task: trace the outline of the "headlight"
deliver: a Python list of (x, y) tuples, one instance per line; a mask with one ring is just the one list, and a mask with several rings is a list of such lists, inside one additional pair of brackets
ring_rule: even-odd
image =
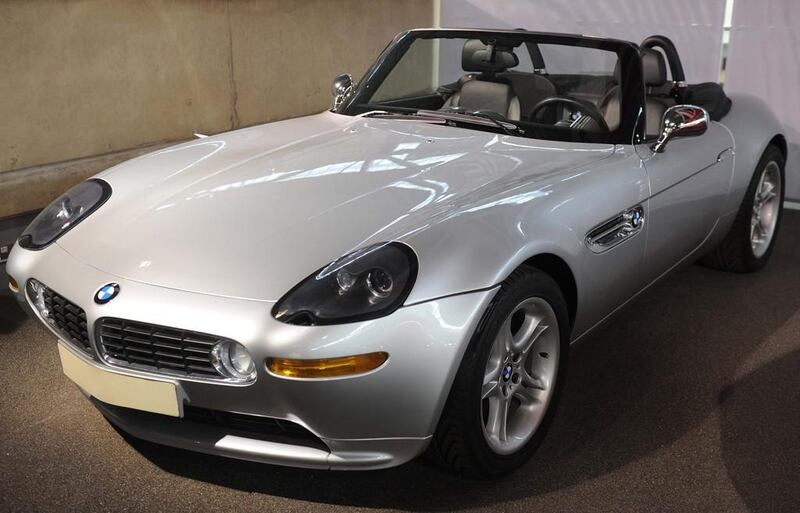
[(408, 246), (400, 243), (382, 243), (358, 250), (333, 262), (307, 278), (283, 297), (273, 308), (273, 316), (283, 322), (300, 325), (316, 325), (337, 324), (372, 319), (390, 314), (401, 306), (410, 292), (417, 275), (417, 262), (415, 254)]
[(237, 381), (251, 381), (255, 379), (256, 375), (256, 369), (252, 358), (247, 349), (242, 345), (236, 342), (229, 340), (223, 340), (215, 345), (212, 349), (210, 356), (211, 363), (220, 374), (230, 379)]
[(75, 186), (47, 206), (30, 224), (19, 239), (19, 245), (24, 248), (33, 250), (42, 249), (54, 241), (76, 225), (104, 203), (111, 194), (111, 187), (104, 181), (97, 179), (91, 179)]

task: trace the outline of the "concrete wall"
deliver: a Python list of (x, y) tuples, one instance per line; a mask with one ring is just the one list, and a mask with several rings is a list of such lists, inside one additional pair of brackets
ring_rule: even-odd
[[(214, 133), (254, 124), (321, 111), (330, 104), (330, 82), (338, 72), (348, 71), (358, 77), (397, 32), (408, 28), (433, 25), (432, 0), (188, 0), (168, 1), (54, 0), (4, 0), (0, 2), (0, 199), (0, 217), (11, 214), (7, 200), (13, 170), (189, 138), (193, 132)], [(40, 178), (28, 187), (15, 191), (21, 194), (36, 193), (30, 201), (16, 198), (14, 210), (42, 207), (38, 203), (58, 192), (64, 183)]]

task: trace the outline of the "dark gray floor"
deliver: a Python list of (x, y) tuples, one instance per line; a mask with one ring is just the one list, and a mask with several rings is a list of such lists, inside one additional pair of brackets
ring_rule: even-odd
[(481, 484), (449, 477), (418, 461), (389, 471), (362, 473), (331, 473), (296, 470), (222, 459), (126, 439), (107, 424), (60, 372), (54, 341), (39, 325), (23, 318), (7, 295), (0, 295), (0, 390), (0, 511), (319, 511), (368, 510), (439, 511), (459, 509), (479, 511), (800, 511), (800, 213), (788, 211), (779, 242), (768, 269), (753, 275), (726, 274), (694, 266), (681, 271), (652, 290), (573, 351), (569, 381), (556, 422), (535, 460), (511, 477)]

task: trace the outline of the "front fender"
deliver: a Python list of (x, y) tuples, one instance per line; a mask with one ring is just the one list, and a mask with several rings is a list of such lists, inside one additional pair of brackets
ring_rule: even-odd
[(548, 254), (557, 256), (570, 268), (577, 288), (577, 308), (573, 333), (581, 333), (630, 297), (637, 287), (634, 279), (643, 254), (644, 236), (601, 255), (591, 253), (585, 243), (586, 234), (600, 223), (635, 205), (646, 203), (648, 192), (646, 174), (632, 148), (618, 147), (611, 157), (558, 175), (545, 182), (525, 184), (462, 207), (437, 220), (431, 220), (425, 229), (419, 230), (405, 239), (419, 255), (419, 275), (407, 305), (474, 290), (488, 289), (502, 282), (515, 269), (534, 256)]

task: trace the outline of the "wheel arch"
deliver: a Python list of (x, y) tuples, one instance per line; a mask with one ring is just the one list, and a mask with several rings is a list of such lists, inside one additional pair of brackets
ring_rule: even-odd
[(578, 299), (577, 284), (574, 273), (567, 262), (557, 255), (550, 253), (540, 253), (525, 260), (518, 268), (523, 266), (534, 267), (548, 274), (557, 284), (561, 290), (566, 301), (569, 315), (570, 327), (574, 326), (577, 311)]
[(729, 114), (719, 122), (730, 130), (734, 141), (734, 174), (725, 211), (730, 214), (737, 212), (754, 172), (757, 164), (768, 146), (772, 144), (779, 148), (784, 157), (788, 157), (788, 145), (781, 124), (770, 108), (762, 99), (746, 94), (732, 94), (731, 98), (733, 105)]
[(786, 161), (788, 157), (788, 145), (785, 136), (781, 134), (777, 134), (768, 142), (767, 146), (772, 145), (776, 146), (781, 152), (784, 158), (784, 161)]

